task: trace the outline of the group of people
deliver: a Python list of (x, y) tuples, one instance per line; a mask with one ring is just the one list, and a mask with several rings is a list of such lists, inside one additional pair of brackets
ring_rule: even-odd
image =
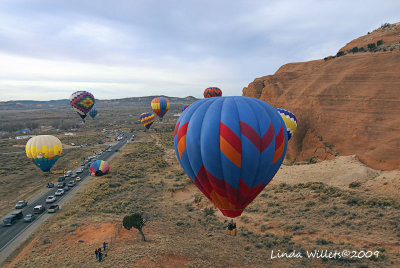
[[(104, 254), (101, 249), (101, 247), (95, 250), (96, 260), (97, 258), (100, 263), (103, 259), (103, 254)], [(106, 249), (107, 243), (105, 242), (103, 242), (103, 247), (105, 253)]]

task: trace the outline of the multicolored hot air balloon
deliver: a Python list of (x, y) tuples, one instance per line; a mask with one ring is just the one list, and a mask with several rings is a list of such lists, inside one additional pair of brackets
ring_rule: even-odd
[(285, 156), (287, 147), (287, 137), (285, 124), (275, 109), (265, 102), (253, 98), (236, 96), (234, 97), (226, 97), (203, 99), (191, 104), (191, 108), (181, 114), (175, 127), (174, 136), (174, 144), (177, 157), (183, 169), (193, 182), (207, 198), (219, 208), (224, 215), (233, 218), (241, 215), (243, 211), (273, 178), (281, 165)]
[(219, 97), (223, 96), (222, 95), (222, 90), (217, 87), (210, 87), (206, 88), (203, 95), (204, 95), (204, 98)]
[(297, 126), (297, 120), (294, 114), (288, 110), (281, 108), (276, 108), (276, 109), (281, 116), (285, 123), (287, 130), (288, 140), (290, 140), (296, 130)]
[(170, 105), (170, 103), (168, 99), (164, 97), (157, 97), (153, 99), (151, 103), (151, 107), (156, 114), (162, 119), (169, 109)]
[(101, 160), (97, 160), (91, 164), (90, 167), (89, 171), (91, 176), (101, 176), (108, 173), (110, 168), (108, 162), (106, 161)]
[(95, 103), (95, 99), (93, 95), (90, 93), (86, 91), (78, 91), (73, 93), (70, 97), (70, 104), (73, 109), (77, 112), (80, 117), (84, 120), (87, 115), (92, 108)]
[(98, 112), (96, 108), (94, 107), (90, 110), (89, 114), (93, 120), (95, 118)]
[(182, 110), (182, 112), (187, 109), (190, 105), (183, 105)]
[(51, 135), (40, 135), (29, 139), (26, 145), (26, 153), (27, 157), (31, 159), (33, 163), (43, 171), (45, 172), (50, 171), (51, 168), (59, 158), (62, 153), (62, 144), (60, 140), (56, 137)]
[(140, 120), (143, 125), (148, 129), (149, 129), (151, 125), (152, 125), (155, 120), (155, 117), (153, 113), (142, 113), (140, 116)]

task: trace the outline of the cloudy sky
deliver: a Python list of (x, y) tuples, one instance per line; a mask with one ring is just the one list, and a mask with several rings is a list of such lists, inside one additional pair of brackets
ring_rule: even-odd
[(386, 22), (392, 23), (400, 21), (400, 1), (338, 0), (281, 0), (277, 1), (253, 0), (128, 0), (0, 0), (0, 101), (29, 99), (34, 100), (66, 99), (75, 90), (88, 90), (100, 99), (118, 98), (149, 95), (192, 96), (201, 97), (204, 89), (210, 86), (219, 86), (225, 95), (241, 95), (242, 89), (257, 77), (274, 73), (281, 65), (291, 62), (306, 61), (336, 54), (339, 49), (351, 40), (377, 28)]

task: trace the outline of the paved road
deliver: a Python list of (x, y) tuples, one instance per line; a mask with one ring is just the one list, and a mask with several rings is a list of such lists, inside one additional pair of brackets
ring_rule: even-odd
[[(46, 211), (41, 214), (36, 214), (36, 218), (33, 222), (29, 223), (24, 222), (23, 219), (18, 220), (14, 225), (8, 227), (2, 226), (0, 228), (0, 263), (11, 253), (9, 248), (7, 251), (7, 249), (10, 245), (21, 233), (29, 231), (30, 228), (35, 229), (41, 225), (35, 222), (44, 222), (44, 220), (48, 218), (50, 214), (47, 213), (47, 209), (52, 204), (46, 204), (45, 199), (50, 195), (54, 195), (57, 189), (56, 187), (44, 191), (33, 199), (28, 201), (28, 206), (22, 209), (24, 215), (28, 214), (32, 214), (33, 207), (40, 204), (46, 206)], [(63, 203), (68, 199), (76, 192), (80, 185), (90, 178), (89, 173), (89, 168), (86, 166), (84, 170), (81, 174), (77, 174), (81, 177), (81, 182), (78, 182), (77, 186), (72, 189), (68, 191), (62, 196), (57, 197), (55, 204), (62, 202)], [(116, 151), (120, 150), (122, 146), (126, 144), (127, 140), (131, 139), (133, 133), (123, 133), (123, 139), (111, 147), (111, 152), (106, 151), (101, 155), (97, 158), (104, 160), (108, 160), (113, 157)], [(13, 249), (15, 249), (17, 245), (12, 245)], [(24, 239), (18, 242), (18, 244), (22, 243)], [(66, 183), (70, 180), (66, 179)], [(40, 220), (40, 218), (44, 218)]]

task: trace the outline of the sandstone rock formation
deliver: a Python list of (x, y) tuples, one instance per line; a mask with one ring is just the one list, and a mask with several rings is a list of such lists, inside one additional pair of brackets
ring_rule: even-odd
[[(274, 74), (255, 79), (249, 86), (243, 89), (243, 95), (261, 99), (269, 103), (276, 108), (281, 107), (291, 110), (297, 117), (299, 123), (297, 131), (289, 144), (287, 155), (287, 159), (305, 160), (312, 161), (316, 158), (324, 160), (333, 158), (337, 155), (349, 155), (356, 154), (360, 161), (373, 168), (385, 170), (400, 169), (400, 52), (399, 48), (400, 36), (400, 23), (380, 28), (369, 34), (352, 41), (339, 51), (347, 52), (343, 56), (326, 59), (300, 63), (292, 63), (284, 65)], [(367, 52), (350, 53), (351, 48), (356, 47), (367, 47)], [(368, 50), (368, 44), (382, 40), (380, 44), (381, 48)]]

